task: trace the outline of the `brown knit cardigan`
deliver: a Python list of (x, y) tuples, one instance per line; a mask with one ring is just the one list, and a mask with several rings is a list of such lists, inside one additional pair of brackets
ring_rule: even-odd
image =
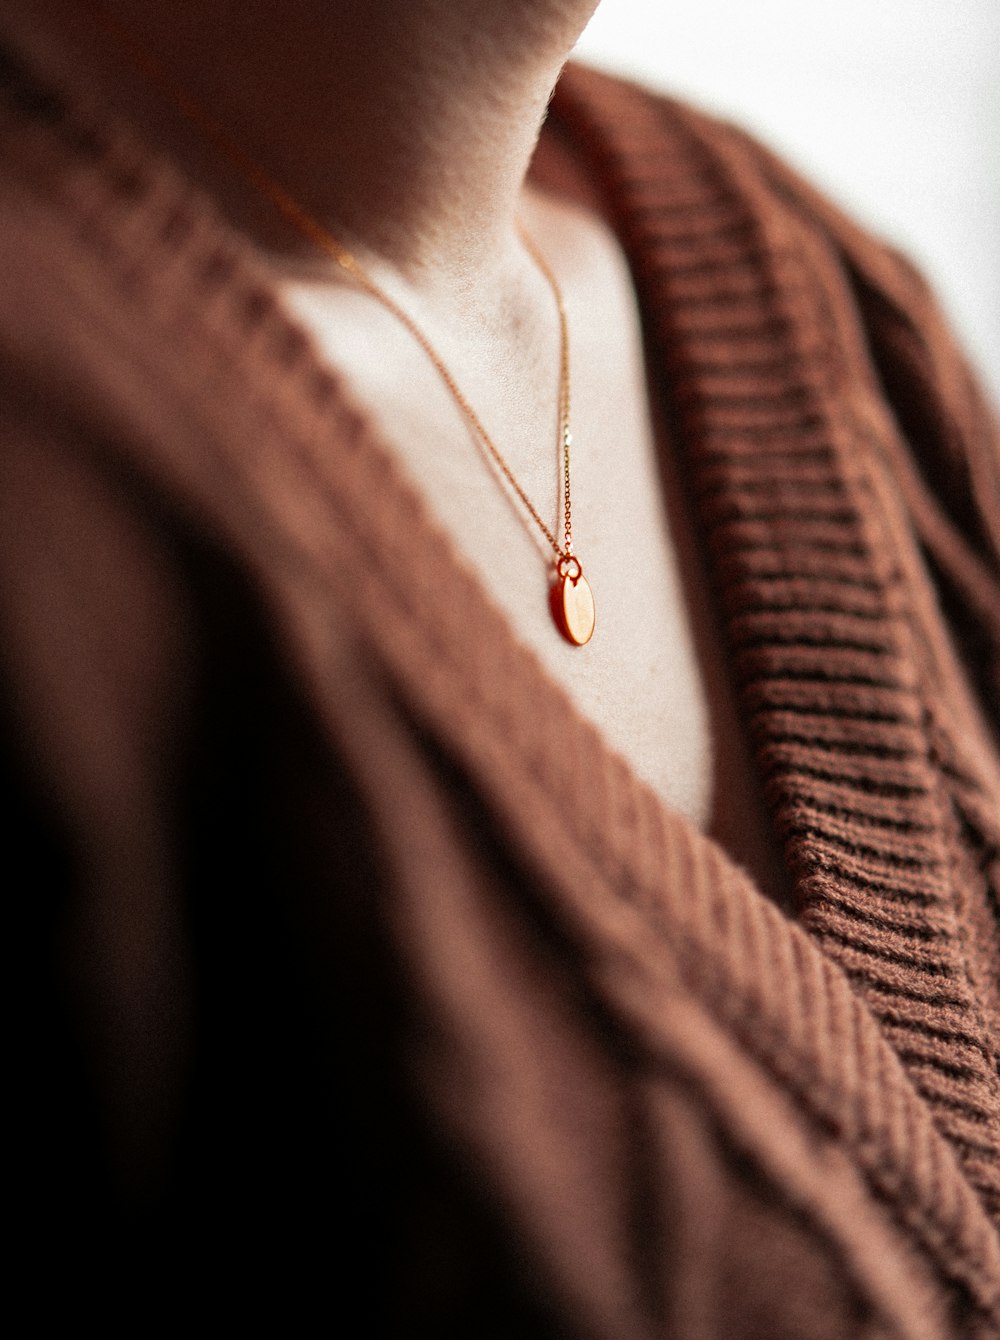
[(1000, 1080), (997, 1072), (1000, 854), (1000, 452), (990, 419), (920, 279), (740, 132), (599, 74), (569, 69), (551, 112), (611, 202), (647, 324), (653, 382), (663, 398), (706, 552), (740, 703), (798, 901), (791, 917), (762, 897), (720, 849), (660, 803), (571, 706), (463, 565), (384, 445), (270, 291), (249, 250), (179, 176), (119, 127), (6, 48), (0, 66), (0, 372), (3, 427), (0, 606), (9, 908), (26, 922), (14, 941), (29, 965), (15, 1032), (29, 1041), (10, 1104), (28, 1193), (12, 1204), (37, 1316), (69, 1299), (76, 1315), (148, 1328), (189, 1318), (299, 1330), (319, 1318), (352, 1334), (643, 1338), (1000, 1336)]

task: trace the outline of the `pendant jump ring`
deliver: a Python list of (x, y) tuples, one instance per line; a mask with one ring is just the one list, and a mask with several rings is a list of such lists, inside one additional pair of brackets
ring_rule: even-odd
[(559, 578), (564, 580), (568, 577), (575, 586), (582, 574), (582, 566), (576, 556), (572, 554), (565, 554), (560, 556), (556, 569)]

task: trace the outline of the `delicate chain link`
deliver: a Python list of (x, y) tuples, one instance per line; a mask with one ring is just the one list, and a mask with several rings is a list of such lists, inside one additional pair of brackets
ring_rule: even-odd
[(237, 140), (196, 100), (172, 80), (154, 56), (96, 0), (91, 0), (91, 7), (101, 25), (126, 50), (138, 71), (189, 120), (261, 195), (268, 199), (287, 222), (339, 266), (353, 281), (392, 314), (414, 338), (436, 370), (452, 398), (547, 541), (559, 561), (572, 555), (572, 509), (570, 479), (570, 374), (568, 325), (562, 292), (551, 267), (521, 223), (517, 223), (521, 242), (549, 285), (557, 307), (560, 340), (558, 445), (562, 462), (562, 502), (564, 541), (562, 546), (545, 523), (430, 340), (405, 309), (385, 291), (344, 245), (300, 205), (290, 193), (249, 155)]
[(561, 550), (543, 526), (543, 528), (559, 558), (572, 554), (571, 487), (570, 477), (572, 436), (570, 431), (571, 391), (568, 324), (562, 292), (555, 275), (546, 259), (525, 229), (519, 226), (522, 243), (549, 284), (556, 303), (560, 332), (559, 405), (559, 444), (563, 465), (563, 499), (564, 543)]

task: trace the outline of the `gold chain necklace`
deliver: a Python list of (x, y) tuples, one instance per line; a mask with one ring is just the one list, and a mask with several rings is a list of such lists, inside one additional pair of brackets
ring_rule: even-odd
[(573, 548), (572, 531), (569, 332), (563, 296), (555, 274), (525, 229), (518, 223), (520, 241), (549, 285), (556, 304), (560, 335), (559, 402), (557, 447), (561, 461), (562, 545), (546, 524), (439, 354), (412, 316), (383, 289), (354, 255), (253, 159), (217, 120), (198, 102), (174, 82), (152, 54), (96, 0), (90, 2), (98, 22), (121, 47), (135, 68), (236, 168), (247, 183), (269, 201), (286, 222), (333, 261), (358, 286), (391, 313), (413, 337), (429, 359), (462, 414), (555, 554), (549, 604), (556, 627), (570, 643), (578, 647), (588, 643), (595, 629), (596, 611), (593, 593)]

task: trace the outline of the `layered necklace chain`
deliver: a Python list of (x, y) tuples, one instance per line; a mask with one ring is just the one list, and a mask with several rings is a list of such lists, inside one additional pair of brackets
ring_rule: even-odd
[(572, 521), (570, 404), (571, 400), (569, 333), (563, 295), (552, 269), (526, 230), (518, 224), (520, 241), (551, 289), (558, 315), (560, 354), (559, 358), (557, 450), (559, 454), (562, 543), (545, 522), (444, 361), (414, 318), (378, 283), (354, 254), (316, 219), (231, 136), (202, 105), (172, 80), (163, 67), (135, 36), (93, 0), (91, 5), (99, 22), (125, 52), (133, 65), (232, 165), (251, 187), (268, 200), (289, 226), (323, 252), (359, 288), (386, 309), (408, 331), (429, 359), (465, 420), (552, 550), (553, 564), (549, 596), (550, 609), (558, 631), (575, 647), (588, 643), (594, 631), (597, 616), (592, 591), (573, 548)]

